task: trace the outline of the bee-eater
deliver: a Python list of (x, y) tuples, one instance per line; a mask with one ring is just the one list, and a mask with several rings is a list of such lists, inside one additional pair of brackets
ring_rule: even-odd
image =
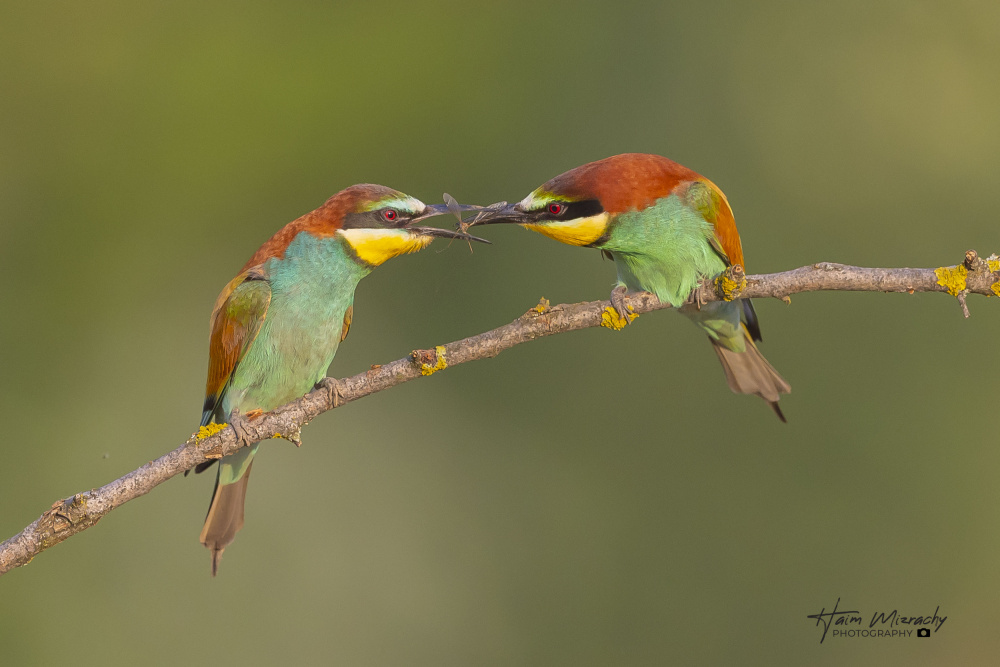
[(781, 420), (786, 421), (778, 405), (779, 395), (790, 392), (790, 386), (761, 354), (754, 343), (761, 340), (757, 316), (749, 299), (693, 304), (686, 303), (701, 280), (715, 278), (733, 264), (744, 265), (743, 251), (732, 211), (723, 192), (705, 177), (664, 157), (648, 154), (622, 154), (580, 166), (549, 180), (517, 204), (500, 203), (475, 216), (470, 224), (516, 223), (569, 245), (599, 248), (614, 261), (619, 278), (610, 299), (621, 322), (629, 323), (625, 297), (629, 292), (650, 291), (662, 302), (678, 308), (708, 334), (725, 372), (729, 387), (736, 393), (755, 394), (767, 401)]
[[(265, 242), (218, 297), (211, 316), (210, 355), (202, 424), (230, 422), (241, 434), (243, 415), (271, 410), (307, 393), (322, 380), (351, 325), (355, 287), (375, 267), (397, 255), (419, 251), (437, 237), (480, 240), (463, 233), (414, 225), (420, 221), (449, 211), (445, 205), (428, 205), (385, 186), (362, 184), (340, 191), (317, 209), (289, 223)], [(224, 548), (231, 543), (244, 522), (244, 503), (249, 474), (259, 442), (220, 459), (215, 489), (200, 539), (211, 552), (213, 577)], [(195, 468), (199, 473), (212, 464), (211, 460)]]

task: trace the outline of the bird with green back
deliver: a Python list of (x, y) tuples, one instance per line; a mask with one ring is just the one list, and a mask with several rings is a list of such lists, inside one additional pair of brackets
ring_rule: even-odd
[[(267, 240), (219, 295), (211, 316), (210, 355), (202, 424), (229, 422), (243, 439), (246, 418), (271, 410), (307, 393), (324, 380), (326, 372), (351, 325), (355, 290), (360, 280), (385, 261), (400, 254), (415, 252), (427, 246), (435, 237), (483, 241), (468, 234), (415, 224), (424, 219), (449, 212), (447, 205), (429, 205), (383, 185), (355, 185), (336, 194), (317, 209), (289, 223)], [(219, 460), (215, 492), (199, 539), (212, 553), (212, 574), (216, 574), (220, 557), (244, 524), (244, 500), (257, 442)], [(195, 468), (199, 473), (215, 462), (209, 461)]]
[(678, 308), (707, 334), (722, 365), (730, 388), (736, 393), (760, 395), (782, 421), (786, 421), (778, 404), (780, 394), (790, 393), (790, 386), (759, 352), (755, 343), (762, 340), (757, 317), (750, 299), (692, 304), (691, 296), (702, 280), (715, 278), (734, 265), (744, 266), (743, 253), (733, 214), (725, 195), (714, 183), (695, 172), (662, 156), (632, 153), (614, 156), (580, 166), (553, 178), (513, 205), (501, 202), (476, 215), (467, 226), (513, 222), (569, 245), (597, 248), (614, 261), (619, 278), (610, 298), (619, 322), (627, 324), (631, 319), (626, 297), (629, 292), (651, 292), (662, 302)]

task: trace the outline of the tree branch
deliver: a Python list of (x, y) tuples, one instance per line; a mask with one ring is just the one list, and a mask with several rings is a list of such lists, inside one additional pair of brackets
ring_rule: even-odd
[[(249, 422), (246, 428), (251, 443), (278, 436), (299, 444), (300, 429), (323, 412), (363, 397), (457, 364), (496, 356), (503, 350), (544, 336), (601, 325), (617, 329), (624, 325), (605, 300), (550, 306), (544, 298), (538, 305), (508, 325), (430, 350), (416, 350), (406, 357), (343, 380), (332, 380), (303, 397)], [(967, 318), (969, 313), (965, 301), (966, 294), (1000, 295), (1000, 262), (995, 255), (985, 260), (970, 250), (962, 264), (935, 269), (867, 268), (828, 263), (817, 264), (779, 273), (744, 277), (742, 266), (733, 266), (713, 283), (703, 284), (691, 299), (701, 303), (726, 299), (776, 297), (788, 301), (788, 294), (825, 290), (885, 292), (946, 292), (957, 297)], [(240, 446), (231, 427), (212, 432), (204, 429), (176, 449), (102, 487), (60, 500), (21, 532), (0, 545), (0, 575), (27, 563), (42, 551), (91, 526), (111, 510), (146, 493), (172, 477), (210, 459), (216, 459), (235, 452)], [(627, 302), (637, 315), (668, 307), (646, 292), (630, 296)]]

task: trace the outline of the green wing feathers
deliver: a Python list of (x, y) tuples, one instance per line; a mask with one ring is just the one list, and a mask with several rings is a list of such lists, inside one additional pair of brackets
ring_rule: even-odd
[(255, 339), (266, 317), (271, 300), (271, 287), (260, 267), (254, 267), (236, 277), (221, 293), (212, 314), (212, 328), (210, 340), (210, 357), (202, 425), (208, 424), (221, 401), (226, 387), (236, 368)]
[[(226, 419), (218, 413), (224, 403), (225, 393), (234, 372), (256, 338), (266, 317), (271, 300), (271, 287), (260, 267), (253, 267), (235, 278), (220, 294), (213, 311), (209, 367), (202, 421), (202, 426), (215, 419)], [(220, 460), (212, 499), (199, 540), (212, 551), (212, 573), (216, 574), (219, 560), (225, 547), (232, 542), (244, 522), (244, 503), (250, 470), (259, 443), (225, 457)], [(207, 462), (195, 468), (199, 473), (213, 463)]]

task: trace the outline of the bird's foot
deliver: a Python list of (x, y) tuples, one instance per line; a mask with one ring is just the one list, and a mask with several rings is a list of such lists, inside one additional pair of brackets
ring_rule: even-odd
[(629, 312), (631, 309), (627, 302), (627, 288), (623, 285), (617, 285), (612, 291), (610, 295), (610, 301), (619, 318), (627, 321)]
[(345, 403), (341, 388), (341, 383), (338, 379), (330, 377), (325, 377), (316, 384), (316, 389), (322, 389), (326, 391), (329, 403), (335, 408)]
[(606, 307), (602, 315), (601, 326), (617, 331), (623, 328), (632, 321), (639, 316), (632, 308), (628, 303), (627, 288), (623, 285), (619, 285), (612, 290), (610, 297), (611, 306)]
[(234, 408), (230, 414), (228, 424), (233, 430), (235, 434), (240, 447), (250, 446), (251, 442), (251, 436), (249, 424), (250, 420), (255, 419), (263, 414), (263, 410), (257, 409), (249, 411), (244, 415), (240, 413), (239, 409)]
[(693, 295), (693, 301), (696, 309), (700, 311), (705, 303), (704, 296), (701, 289), (701, 285), (695, 288)]

